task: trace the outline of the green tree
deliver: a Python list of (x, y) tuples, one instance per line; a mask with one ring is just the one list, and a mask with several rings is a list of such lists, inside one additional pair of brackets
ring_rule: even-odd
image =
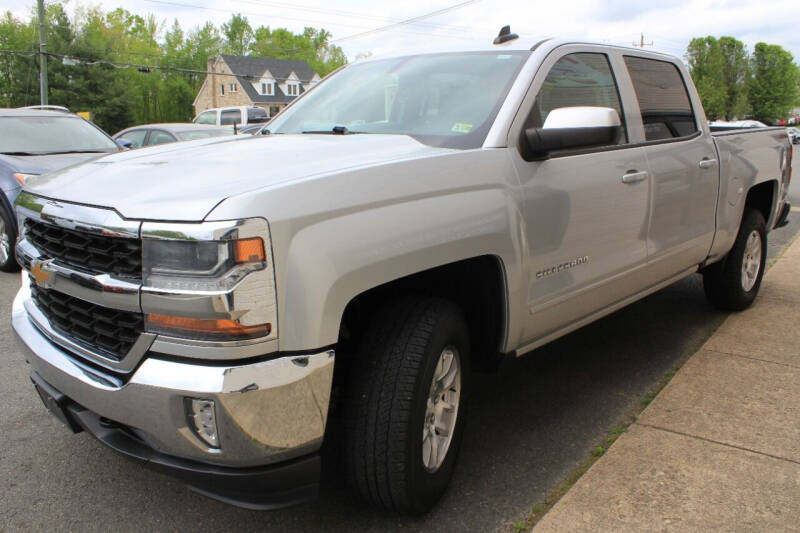
[(746, 91), (749, 74), (748, 55), (744, 43), (732, 37), (724, 36), (718, 39), (711, 36), (700, 38), (693, 38), (688, 47), (686, 56), (692, 77), (700, 95), (707, 117), (714, 119), (730, 119), (743, 116), (747, 111)]
[(724, 69), (724, 61), (719, 44), (716, 38), (710, 36), (692, 39), (687, 49), (687, 60), (692, 78), (700, 96), (706, 115), (710, 119), (726, 118), (726, 92)]
[(254, 40), (254, 34), (248, 19), (240, 14), (234, 14), (228, 22), (222, 24), (221, 28), (225, 41), (224, 49), (225, 53), (233, 55), (247, 55), (249, 52)]
[(723, 36), (718, 41), (723, 61), (723, 72), (725, 88), (725, 118), (730, 119), (744, 116), (747, 112), (747, 88), (749, 77), (749, 61), (747, 49), (744, 43), (732, 37)]
[(278, 28), (274, 30), (263, 26), (256, 29), (251, 55), (261, 57), (273, 57), (283, 59), (301, 59), (306, 61), (314, 71), (323, 76), (347, 63), (346, 57), (341, 48), (330, 44), (331, 33), (325, 30), (306, 27), (302, 34), (295, 34), (284, 28)]
[(756, 44), (751, 60), (752, 76), (748, 90), (748, 96), (753, 116), (759, 120), (768, 123), (773, 123), (781, 118), (786, 117), (791, 109), (798, 102), (798, 85), (800, 81), (800, 72), (790, 53), (778, 45), (772, 45), (761, 42)]
[[(237, 14), (219, 28), (211, 23), (185, 31), (177, 20), (168, 25), (151, 15), (139, 15), (122, 8), (106, 11), (98, 7), (79, 6), (71, 18), (64, 12), (63, 3), (53, 2), (46, 7), (48, 51), (53, 54), (48, 59), (50, 103), (67, 106), (76, 111), (90, 111), (99, 126), (111, 133), (135, 124), (172, 121), (189, 121), (193, 115), (192, 103), (206, 76), (207, 60), (223, 52), (305, 60), (322, 76), (345, 63), (346, 59), (340, 48), (330, 44), (330, 33), (323, 29), (307, 28), (299, 35), (285, 29), (271, 30), (262, 26), (254, 31), (245, 17)], [(34, 10), (25, 21), (8, 12), (0, 13), (0, 49), (12, 52), (0, 52), (0, 106), (16, 107), (38, 103), (38, 21)]]

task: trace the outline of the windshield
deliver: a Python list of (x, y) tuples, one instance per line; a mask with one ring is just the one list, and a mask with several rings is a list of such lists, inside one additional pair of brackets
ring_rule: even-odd
[(186, 141), (210, 138), (211, 137), (217, 137), (229, 135), (233, 135), (232, 129), (226, 128), (221, 128), (219, 129), (204, 129), (202, 130), (175, 132), (180, 141)]
[(70, 152), (114, 152), (120, 150), (116, 144), (96, 127), (80, 118), (67, 115), (65, 116), (12, 116), (0, 117), (0, 153), (39, 155)]
[(198, 115), (193, 121), (194, 123), (201, 124), (212, 124), (212, 125), (216, 123), (216, 111), (207, 111)]
[(487, 52), (414, 56), (361, 63), (349, 66), (322, 83), (273, 120), (268, 127), (273, 134), (290, 133), (331, 133), (335, 127), (337, 133), (364, 133), (409, 135), (426, 144), (454, 148), (477, 148), (481, 145), (508, 91), (528, 52)]

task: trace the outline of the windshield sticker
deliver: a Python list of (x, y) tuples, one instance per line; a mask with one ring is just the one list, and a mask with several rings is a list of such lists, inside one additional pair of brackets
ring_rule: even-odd
[(456, 122), (451, 129), (452, 132), (457, 133), (470, 133), (473, 128), (473, 124), (462, 123)]

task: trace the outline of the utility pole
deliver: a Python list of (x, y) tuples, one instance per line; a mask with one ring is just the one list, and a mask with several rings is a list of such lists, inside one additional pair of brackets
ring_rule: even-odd
[(48, 105), (48, 84), (47, 65), (46, 42), (45, 15), (44, 0), (37, 0), (37, 6), (39, 22), (39, 46), (40, 68), (40, 101), (41, 105)]
[(635, 47), (638, 47), (643, 49), (645, 46), (653, 46), (653, 42), (645, 43), (643, 33), (641, 33), (640, 35), (640, 39), (639, 43), (635, 42), (631, 44)]

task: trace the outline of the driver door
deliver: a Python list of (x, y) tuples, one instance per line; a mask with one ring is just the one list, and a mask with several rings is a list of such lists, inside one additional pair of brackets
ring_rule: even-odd
[(568, 328), (573, 329), (591, 320), (600, 312), (643, 289), (647, 284), (641, 273), (647, 259), (650, 177), (643, 147), (632, 146), (631, 117), (626, 115), (612, 66), (615, 62), (606, 50), (588, 51), (586, 46), (566, 46), (550, 54), (537, 74), (522, 109), (528, 108), (519, 125), (520, 116), (510, 130), (519, 132), (513, 143), (529, 128), (542, 128), (550, 112), (558, 108), (598, 107), (615, 109), (622, 125), (615, 139), (606, 145), (560, 150), (541, 160), (526, 160), (520, 150), (511, 150), (521, 183), (525, 241), (527, 245), (527, 318), (523, 333), (523, 343), (533, 347), (547, 341), (549, 336)]

